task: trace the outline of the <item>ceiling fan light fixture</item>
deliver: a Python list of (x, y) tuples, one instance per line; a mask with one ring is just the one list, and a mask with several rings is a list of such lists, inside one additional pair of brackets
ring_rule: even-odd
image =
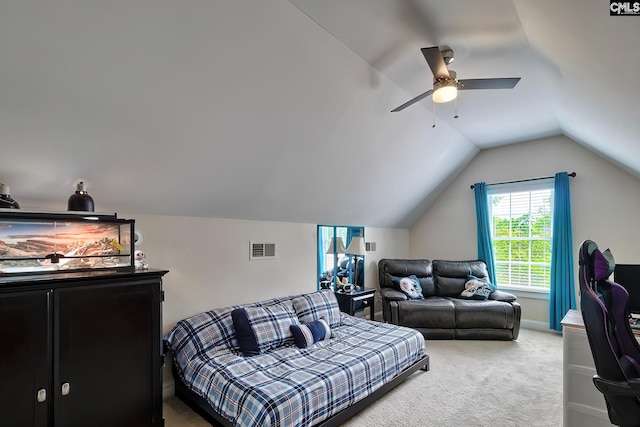
[(457, 96), (458, 85), (456, 72), (452, 70), (449, 70), (450, 77), (445, 77), (434, 80), (433, 91), (432, 98), (434, 102), (439, 103), (445, 103), (454, 100)]
[(466, 79), (458, 80), (456, 72), (448, 69), (448, 65), (453, 62), (453, 50), (447, 46), (422, 48), (421, 51), (431, 70), (434, 77), (432, 89), (429, 90), (394, 109), (390, 112), (398, 112), (418, 102), (431, 95), (435, 108), (435, 103), (445, 103), (456, 99), (458, 89), (462, 90), (483, 89), (513, 89), (521, 79), (520, 77), (494, 78)]
[(457, 97), (457, 85), (453, 82), (447, 82), (441, 83), (439, 82), (434, 85), (435, 90), (432, 95), (433, 101), (437, 103), (444, 103), (449, 102), (453, 100)]

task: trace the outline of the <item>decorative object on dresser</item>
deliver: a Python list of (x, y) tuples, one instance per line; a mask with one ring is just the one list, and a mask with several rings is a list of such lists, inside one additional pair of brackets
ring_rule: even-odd
[(68, 211), (83, 211), (94, 212), (94, 202), (91, 196), (87, 192), (85, 183), (81, 180), (77, 185), (75, 193), (70, 196), (68, 200)]
[(162, 427), (162, 374), (161, 321), (162, 277), (167, 271), (147, 270), (143, 272), (123, 271), (99, 271), (22, 275), (0, 275), (0, 333), (5, 343), (0, 354), (0, 403), (1, 424), (9, 426), (58, 426), (73, 427), (96, 426), (137, 426)]
[(146, 261), (146, 257), (145, 253), (141, 250), (136, 250), (134, 254), (134, 265), (136, 270), (145, 270), (149, 268), (149, 266), (147, 262)]
[(0, 274), (21, 274), (50, 273), (58, 271), (121, 270), (134, 271), (133, 248), (135, 221), (130, 219), (121, 219), (115, 214), (88, 214), (80, 212), (59, 212), (51, 213), (8, 209), (0, 211), (0, 239), (2, 246), (0, 252)]
[(0, 183), (0, 208), (16, 209), (20, 208), (19, 204), (10, 196), (10, 190), (9, 186), (4, 184)]

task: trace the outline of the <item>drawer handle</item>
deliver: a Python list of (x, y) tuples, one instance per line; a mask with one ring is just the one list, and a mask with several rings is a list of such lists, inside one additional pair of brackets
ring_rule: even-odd
[(44, 389), (39, 389), (37, 392), (37, 402), (40, 403), (45, 402), (46, 400), (46, 389), (42, 388)]
[(64, 396), (68, 395), (70, 392), (70, 384), (67, 382), (66, 382), (62, 384), (61, 390), (61, 394)]

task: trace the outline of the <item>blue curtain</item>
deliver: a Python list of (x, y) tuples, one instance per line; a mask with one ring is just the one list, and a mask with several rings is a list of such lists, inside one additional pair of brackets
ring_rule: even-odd
[(477, 223), (477, 237), (478, 259), (484, 260), (487, 266), (489, 277), (492, 283), (496, 284), (495, 279), (495, 266), (492, 242), (488, 203), (487, 184), (484, 182), (474, 183), (474, 189)]
[(574, 289), (573, 247), (571, 219), (569, 175), (565, 171), (555, 174), (554, 190), (553, 234), (552, 241), (550, 296), (549, 306), (550, 328), (561, 332), (561, 321), (569, 309), (576, 309), (576, 299)]

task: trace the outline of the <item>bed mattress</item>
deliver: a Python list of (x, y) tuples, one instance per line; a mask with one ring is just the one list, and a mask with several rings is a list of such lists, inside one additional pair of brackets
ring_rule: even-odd
[(213, 410), (237, 426), (307, 426), (319, 423), (367, 396), (395, 377), (425, 354), (424, 338), (419, 332), (405, 327), (366, 320), (341, 313), (341, 325), (333, 329), (334, 337), (303, 349), (289, 346), (252, 357), (244, 357), (236, 347), (231, 335), (221, 339), (210, 332), (213, 324), (220, 333), (225, 327), (226, 319), (208, 312), (179, 322), (165, 339), (174, 352), (176, 370), (187, 387), (208, 401)]

